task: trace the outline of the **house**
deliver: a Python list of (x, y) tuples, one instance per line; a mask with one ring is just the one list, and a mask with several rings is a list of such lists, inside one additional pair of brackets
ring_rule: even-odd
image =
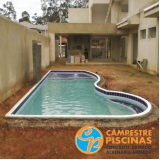
[[(128, 36), (126, 37), (127, 55), (127, 63), (130, 64), (134, 63), (137, 58), (138, 61), (142, 61), (147, 60), (147, 71), (150, 73), (155, 74), (159, 74), (159, 1), (154, 0), (128, 0), (127, 5), (128, 3), (128, 10), (127, 14), (123, 16), (123, 19), (120, 19), (116, 25), (118, 29), (122, 29), (130, 31), (129, 32)], [(121, 39), (121, 40), (123, 44), (123, 40)]]
[(68, 12), (68, 17), (69, 23), (49, 23), (48, 25), (50, 38), (54, 40), (54, 34), (59, 33), (62, 37), (67, 38), (68, 42), (67, 53), (67, 57), (70, 55), (78, 55), (80, 52), (86, 56), (84, 57), (90, 61), (102, 62), (119, 62), (131, 65), (138, 63), (140, 67), (143, 67), (146, 62), (147, 68), (147, 72), (154, 74), (159, 74), (159, 0), (89, 0), (89, 8), (70, 8)]
[(28, 22), (24, 21), (22, 22), (18, 22), (22, 25), (25, 26), (30, 29), (34, 30), (43, 35), (47, 36), (48, 34), (48, 27), (47, 26), (39, 25), (34, 25)]

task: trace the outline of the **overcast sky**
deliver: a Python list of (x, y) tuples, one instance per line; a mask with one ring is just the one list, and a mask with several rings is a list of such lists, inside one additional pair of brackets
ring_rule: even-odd
[[(42, 15), (41, 4), (41, 0), (9, 0), (7, 1), (12, 1), (14, 7), (16, 11), (17, 17), (17, 21), (21, 18), (21, 14), (23, 11), (27, 11), (30, 15), (30, 19), (35, 13), (39, 14), (37, 15), (40, 16)], [(0, 0), (0, 8), (3, 8), (3, 4), (6, 4), (7, 0)]]

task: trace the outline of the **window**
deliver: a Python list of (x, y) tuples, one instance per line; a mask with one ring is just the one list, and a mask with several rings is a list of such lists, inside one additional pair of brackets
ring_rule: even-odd
[(146, 29), (142, 30), (141, 31), (141, 39), (146, 39)]
[(154, 28), (149, 28), (149, 38), (156, 38), (156, 27), (152, 27)]

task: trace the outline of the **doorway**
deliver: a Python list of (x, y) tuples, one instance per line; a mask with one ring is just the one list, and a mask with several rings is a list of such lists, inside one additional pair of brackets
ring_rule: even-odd
[(138, 33), (134, 33), (133, 36), (133, 59), (132, 63), (135, 64), (136, 64), (136, 62), (138, 55)]
[(101, 59), (99, 60), (110, 59), (111, 57), (111, 38), (95, 38), (91, 40), (91, 58), (94, 59), (98, 59), (96, 60)]
[(121, 41), (121, 58), (125, 58), (125, 38), (122, 38)]

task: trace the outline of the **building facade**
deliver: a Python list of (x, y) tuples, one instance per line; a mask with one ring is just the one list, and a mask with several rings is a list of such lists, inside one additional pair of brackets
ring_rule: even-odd
[[(125, 63), (131, 65), (136, 64), (138, 60), (138, 62), (147, 62), (147, 72), (154, 74), (159, 74), (159, 0), (89, 0), (89, 7), (80, 9), (81, 8), (69, 8), (68, 16), (69, 24), (56, 24), (50, 23), (48, 24), (50, 37), (54, 36), (51, 34), (59, 33), (63, 37), (67, 38), (68, 42), (67, 52), (67, 56), (72, 55), (76, 55), (80, 53), (84, 54), (86, 58), (90, 61), (118, 62)], [(142, 63), (139, 65), (143, 67)]]

